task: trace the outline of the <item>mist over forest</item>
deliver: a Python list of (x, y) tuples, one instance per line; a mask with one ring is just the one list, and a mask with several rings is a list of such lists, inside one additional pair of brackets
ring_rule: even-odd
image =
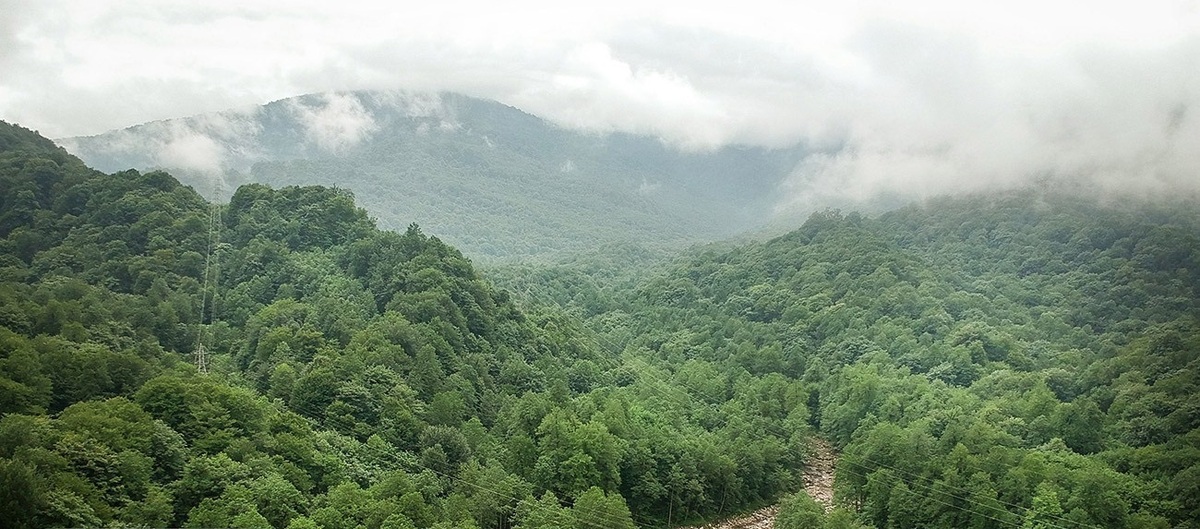
[(800, 146), (778, 149), (736, 145), (708, 152), (682, 152), (652, 137), (627, 134), (591, 134), (563, 128), (503, 104), (453, 94), (377, 91), (317, 94), (278, 101), (249, 111), (212, 114), (146, 124), (96, 136), (63, 139), (58, 142), (102, 171), (166, 169), (214, 200), (227, 200), (240, 184), (254, 182), (277, 186), (317, 184), (349, 190), (384, 228), (399, 230), (416, 221), (477, 259), (552, 258), (598, 246), (631, 244), (673, 248), (726, 238), (767, 225), (779, 203), (778, 191), (807, 150)]
[(1186, 0), (1088, 6), (1057, 0), (974, 7), (934, 2), (795, 5), (767, 1), (684, 11), (666, 3), (613, 1), (592, 10), (447, 2), (388, 11), (354, 1), (290, 5), (253, 0), (232, 5), (0, 0), (0, 313), (0, 528), (123, 527), (398, 529), (959, 529), (1200, 529), (1200, 32), (1200, 8)]

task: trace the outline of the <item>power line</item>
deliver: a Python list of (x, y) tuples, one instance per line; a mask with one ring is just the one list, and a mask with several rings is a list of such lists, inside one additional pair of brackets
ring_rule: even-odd
[[(217, 284), (219, 277), (213, 277), (214, 273), (219, 275), (219, 253), (221, 216), (220, 215), (220, 206), (214, 202), (209, 205), (208, 239), (203, 276), (203, 285), (201, 291), (201, 303), (199, 321), (200, 327), (197, 338), (197, 345), (195, 351), (195, 359), (198, 371), (202, 374), (208, 374), (208, 353), (205, 342), (207, 335), (210, 331), (211, 322), (215, 309)], [(210, 283), (211, 285), (211, 303), (209, 302), (210, 296)]]
[[(935, 494), (941, 494), (958, 501), (979, 507), (1008, 514), (1014, 514), (1005, 507), (1016, 509), (1023, 516), (1033, 509), (1003, 501), (999, 498), (992, 498), (1000, 507), (979, 502), (969, 497), (956, 495), (948, 491), (938, 490), (932, 485), (928, 485), (919, 481), (921, 477), (866, 457), (860, 457), (862, 461), (876, 466), (907, 475), (912, 485), (921, 487), (929, 493), (925, 494), (913, 491), (918, 495), (947, 506), (994, 520), (1001, 523), (1006, 522), (986, 514), (963, 507), (951, 504), (934, 497)], [(1054, 520), (1069, 523), (1077, 527), (1096, 527), (1081, 522), (1052, 514), (1046, 513), (1046, 516)], [(842, 467), (838, 470), (858, 476), (865, 480), (867, 476)], [(561, 311), (570, 313), (553, 298), (547, 298), (553, 305)], [(780, 430), (771, 432), (784, 440), (791, 436)], [(843, 459), (842, 461), (859, 466), (865, 470), (870, 469), (863, 464)], [(604, 338), (593, 331), (589, 336), (599, 340)], [(525, 293), (531, 298), (535, 297), (531, 289), (527, 287)], [(784, 449), (791, 451), (795, 449), (788, 443), (783, 443)], [(1053, 528), (1066, 529), (1060, 525), (1050, 523)], [(768, 426), (775, 430), (776, 427), (768, 421)], [(665, 381), (657, 380), (660, 385), (665, 385)], [(598, 342), (592, 345), (598, 347)], [(801, 456), (801, 460), (807, 459)], [(794, 456), (801, 455), (793, 453)]]
[[(990, 504), (981, 503), (969, 497), (957, 496), (951, 492), (937, 489), (920, 481), (920, 476), (910, 484), (921, 489), (913, 490), (914, 494), (946, 506), (1002, 523), (1012, 523), (982, 511), (974, 510), (970, 507), (1008, 514), (1013, 514), (1006, 509)], [(654, 382), (643, 387), (664, 397), (673, 398), (682, 395), (686, 402), (693, 402), (694, 398), (685, 388), (698, 391), (684, 383), (668, 383), (652, 371), (639, 372), (639, 378)], [(608, 350), (610, 354), (596, 356), (600, 361), (615, 367), (621, 367), (627, 364), (618, 362), (617, 356), (620, 348), (606, 338), (585, 327), (580, 328), (583, 332), (573, 334), (579, 339), (592, 342), (591, 345), (598, 351)], [(210, 263), (215, 269), (219, 257), (213, 241), (214, 235), (219, 239), (219, 211), (215, 206), (210, 214), (210, 236), (209, 255), (206, 259), (205, 284), (205, 293), (209, 289)], [(783, 440), (782, 449), (797, 456), (795, 447), (785, 441), (792, 436), (774, 426), (769, 417), (763, 417), (769, 429)], [(415, 462), (409, 462), (417, 465), (445, 478), (458, 481), (492, 494), (500, 494), (472, 483), (468, 483), (454, 476), (447, 475)], [(912, 478), (912, 474), (862, 456), (863, 461), (895, 472), (907, 474)], [(867, 479), (866, 475), (843, 466), (840, 471)], [(991, 498), (996, 502), (1027, 512), (1031, 509), (1003, 502), (996, 498)], [(950, 503), (938, 497), (938, 494), (968, 505), (967, 507)], [(570, 313), (556, 301), (550, 300), (564, 315)], [(1087, 525), (1064, 518), (1050, 515), (1053, 518), (1083, 526)], [(856, 465), (864, 471), (871, 470), (866, 465), (851, 461), (846, 463)], [(198, 349), (199, 353), (203, 351), (203, 333)], [(534, 299), (534, 293), (527, 288), (526, 295)], [(528, 501), (510, 496), (506, 498), (523, 502)], [(602, 347), (598, 341), (604, 340), (609, 347)], [(675, 395), (668, 395), (667, 388), (674, 390)], [(390, 457), (400, 460), (392, 453), (385, 453)], [(362, 444), (367, 448), (374, 449), (370, 445)], [(215, 306), (215, 291), (212, 298)], [(202, 306), (202, 325), (204, 320)], [(647, 365), (654, 366), (654, 361)]]
[[(467, 481), (457, 476), (439, 471), (423, 464), (414, 458), (403, 458), (399, 455), (407, 453), (402, 451), (386, 451), (382, 449), (346, 436), (357, 443), (363, 448), (387, 459), (410, 472), (409, 468), (419, 468), (430, 472), (444, 479), (468, 486), (497, 498), (514, 501), (517, 506), (537, 506), (538, 499), (532, 497), (526, 498), (521, 498)], [(354, 426), (347, 419), (340, 417), (326, 417), (319, 422), (311, 416), (303, 415), (300, 411), (314, 412), (312, 408), (305, 410), (292, 410), (315, 426), (328, 427), (328, 423), (333, 423), (334, 433), (342, 429), (349, 430)], [(584, 523), (598, 529), (608, 529), (621, 519), (604, 516), (600, 516), (598, 521), (594, 520), (579, 520)], [(632, 518), (638, 518), (630, 512), (631, 520), (636, 527), (651, 527)]]

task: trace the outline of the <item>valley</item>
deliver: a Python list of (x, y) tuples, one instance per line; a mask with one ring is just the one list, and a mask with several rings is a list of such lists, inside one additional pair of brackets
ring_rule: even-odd
[(640, 2), (376, 2), (0, 0), (0, 528), (486, 529), (1200, 529), (1200, 89), (1200, 11), (1195, 0), (1124, 2)]
[[(484, 270), (425, 223), (387, 230), (344, 189), (314, 185), (242, 184), (223, 202), (211, 202), (167, 172), (128, 170), (105, 174), (32, 131), (4, 123), (0, 133), (0, 473), (5, 527), (79, 526), (506, 528), (756, 527), (1187, 527), (1198, 517), (1196, 380), (1200, 380), (1200, 217), (1189, 199), (1114, 204), (1037, 187), (934, 199), (874, 215), (825, 209), (775, 237), (650, 250), (628, 240), (559, 259), (495, 262)], [(207, 353), (204, 371), (195, 365), (200, 342)], [(719, 523), (729, 512), (753, 513)]]

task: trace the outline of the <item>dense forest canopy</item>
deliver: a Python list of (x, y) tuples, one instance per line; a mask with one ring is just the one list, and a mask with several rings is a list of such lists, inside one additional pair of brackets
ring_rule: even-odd
[[(614, 275), (607, 262), (576, 262), (556, 267), (511, 267), (494, 272), (502, 284), (582, 317), (603, 343), (660, 364), (697, 397), (711, 395), (714, 402), (745, 397), (747, 376), (782, 383), (776, 421), (757, 425), (777, 435), (807, 429), (833, 441), (842, 451), (836, 488), (842, 504), (855, 509), (857, 521), (877, 527), (1160, 527), (1191, 527), (1200, 516), (1200, 491), (1195, 488), (1200, 452), (1200, 413), (1195, 395), (1200, 374), (1200, 218), (1193, 203), (1114, 204), (1034, 190), (935, 200), (870, 219), (834, 211), (813, 215), (799, 230), (766, 242), (701, 249), (647, 278), (636, 271)], [(811, 527), (815, 503), (806, 498), (784, 503), (779, 527)]]
[[(509, 267), (492, 272), (507, 291), (482, 278), (467, 257), (414, 224), (399, 232), (382, 231), (347, 191), (331, 187), (242, 185), (225, 205), (214, 205), (164, 172), (101, 174), (25, 128), (0, 123), (0, 510), (4, 527), (97, 526), (455, 528), (658, 527), (721, 517), (782, 500), (777, 527), (1196, 527), (1200, 514), (1200, 219), (1193, 204), (1103, 204), (1036, 191), (937, 200), (872, 218), (829, 211), (814, 215), (801, 228), (770, 241), (697, 248), (662, 266), (635, 246), (557, 266)], [(829, 513), (799, 491), (811, 437), (822, 436), (838, 447), (837, 509)], [(204, 374), (196, 366), (199, 344), (208, 351)]]

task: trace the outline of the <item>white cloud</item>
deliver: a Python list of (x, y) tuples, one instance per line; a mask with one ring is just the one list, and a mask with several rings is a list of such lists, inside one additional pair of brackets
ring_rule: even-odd
[[(0, 0), (0, 116), (55, 136), (95, 133), (145, 121), (246, 106), (306, 93), (368, 89), (447, 90), (496, 99), (567, 126), (597, 131), (618, 130), (653, 134), (676, 146), (700, 149), (726, 144), (845, 146), (845, 150), (806, 161), (790, 184), (795, 205), (819, 196), (921, 195), (946, 190), (1013, 185), (1051, 173), (1078, 177), (1110, 189), (1200, 188), (1200, 158), (1193, 155), (1200, 113), (1200, 11), (1195, 0), (1080, 3), (1067, 0), (1015, 0), (1008, 2), (740, 2), (721, 9), (677, 9), (677, 3), (622, 0), (582, 9), (538, 1), (492, 4), (455, 0), (381, 10), (372, 2), (274, 2), (266, 0), (197, 3), (156, 0)], [(307, 115), (313, 142), (335, 150), (364, 139), (374, 126), (351, 100), (337, 99)], [(437, 112), (436, 101), (410, 101), (411, 112)]]
[(159, 164), (165, 167), (178, 168), (212, 174), (219, 174), (224, 160), (224, 150), (218, 143), (208, 136), (201, 134), (192, 134), (173, 138), (166, 142), (158, 152), (158, 158)]
[(351, 94), (335, 93), (325, 93), (317, 104), (310, 106), (298, 100), (292, 100), (291, 110), (306, 128), (305, 135), (313, 143), (327, 151), (336, 153), (356, 145), (379, 128), (370, 114), (363, 106), (358, 97)]
[(1195, 157), (1200, 140), (1200, 66), (1200, 38), (1184, 41), (1158, 49), (1107, 49), (1094, 45), (1079, 45), (1070, 53), (1034, 60), (971, 46), (957, 37), (941, 38), (927, 32), (885, 36), (876, 31), (865, 45), (876, 82), (857, 93), (859, 103), (847, 110), (847, 149), (837, 154), (813, 157), (797, 168), (791, 182), (790, 207), (807, 210), (835, 197), (867, 200), (877, 196), (924, 197), (940, 193), (1018, 186), (1049, 177), (1075, 180), (1098, 190), (1154, 195), (1175, 190), (1200, 191), (1200, 158)]
[[(598, 42), (589, 42), (572, 49), (564, 58), (560, 67), (547, 84), (532, 86), (514, 96), (514, 103), (525, 108), (545, 108), (542, 113), (557, 121), (570, 127), (607, 132), (617, 130), (664, 136), (667, 141), (691, 148), (712, 148), (730, 140), (720, 129), (721, 111), (720, 105), (697, 91), (686, 78), (669, 71), (645, 67), (636, 67), (614, 56), (608, 45)], [(687, 134), (663, 134), (664, 123)]]

